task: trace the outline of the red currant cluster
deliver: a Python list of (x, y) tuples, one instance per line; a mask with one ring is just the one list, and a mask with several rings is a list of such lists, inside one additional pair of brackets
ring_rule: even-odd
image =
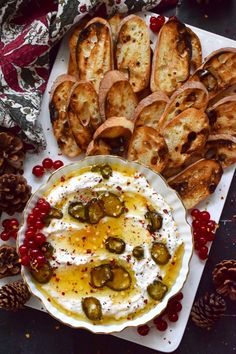
[[(158, 331), (165, 331), (168, 327), (168, 322), (162, 317), (166, 316), (170, 322), (177, 322), (179, 317), (178, 314), (182, 309), (182, 305), (180, 301), (183, 299), (183, 295), (181, 291), (169, 300), (167, 307), (163, 313), (159, 316), (154, 319), (153, 322), (155, 326)], [(149, 332), (150, 328), (146, 323), (145, 325), (139, 326), (137, 329), (138, 333), (143, 336), (147, 335)]]
[(17, 235), (19, 227), (19, 223), (17, 219), (13, 218), (11, 219), (6, 219), (2, 221), (2, 225), (4, 229), (1, 233), (0, 236), (0, 237), (2, 240), (3, 241), (8, 241), (11, 237), (15, 239), (17, 238)]
[(27, 219), (27, 229), (25, 233), (24, 243), (19, 247), (19, 251), (21, 258), (21, 264), (25, 266), (32, 265), (32, 264), (36, 267), (40, 268), (46, 261), (45, 253), (48, 249), (46, 240), (46, 236), (39, 231), (45, 226), (44, 220), (48, 215), (50, 211), (51, 207), (49, 203), (44, 199), (42, 198), (38, 200), (36, 205), (28, 216)]
[(32, 174), (36, 176), (37, 177), (41, 177), (44, 175), (45, 171), (45, 170), (49, 170), (53, 169), (56, 170), (63, 166), (65, 164), (60, 160), (53, 161), (53, 160), (49, 158), (45, 158), (42, 162), (42, 165), (38, 165), (34, 166), (32, 170)]
[(160, 15), (156, 17), (155, 16), (151, 16), (150, 21), (150, 29), (154, 32), (156, 33), (159, 32), (159, 31), (164, 24), (165, 22), (165, 17)]
[(215, 221), (210, 219), (210, 215), (209, 212), (205, 211), (201, 211), (197, 209), (193, 209), (191, 212), (191, 216), (193, 217), (192, 228), (193, 226), (194, 247), (197, 252), (198, 250), (198, 255), (201, 260), (203, 260), (207, 259), (208, 255), (208, 251), (207, 242), (211, 242), (215, 239), (215, 235), (216, 227), (217, 225)]

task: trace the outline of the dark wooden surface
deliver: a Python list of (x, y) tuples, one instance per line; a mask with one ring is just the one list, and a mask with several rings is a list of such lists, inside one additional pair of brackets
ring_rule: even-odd
[[(159, 352), (107, 335), (94, 335), (83, 330), (76, 330), (62, 325), (45, 313), (27, 308), (16, 313), (0, 311), (0, 354), (126, 354), (154, 354)], [(231, 354), (236, 353), (235, 321), (236, 315), (236, 305), (228, 300), (226, 314), (217, 324), (212, 331), (208, 332), (197, 327), (189, 319), (183, 339), (178, 349), (172, 353), (181, 354)], [(181, 21), (236, 40), (236, 0), (227, 0), (220, 2), (216, 0), (211, 0), (211, 6), (200, 6), (193, 0), (184, 0), (181, 6), (177, 8), (177, 14)], [(200, 284), (196, 297), (203, 295), (206, 291), (211, 292), (212, 288), (211, 274), (214, 267), (218, 262), (224, 259), (235, 259), (236, 250), (236, 178), (235, 174), (220, 221), (220, 227), (210, 253)], [(176, 14), (176, 8), (174, 8), (161, 12), (168, 16)]]

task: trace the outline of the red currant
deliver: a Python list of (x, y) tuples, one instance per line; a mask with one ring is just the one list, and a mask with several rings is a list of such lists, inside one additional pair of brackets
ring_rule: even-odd
[(203, 225), (201, 225), (198, 230), (200, 237), (206, 237), (207, 233), (208, 233), (207, 228), (207, 226)]
[(15, 218), (11, 219), (10, 219), (8, 223), (8, 228), (13, 229), (18, 229), (19, 227), (19, 223), (17, 219)]
[(32, 170), (32, 174), (36, 176), (37, 177), (42, 177), (44, 174), (44, 170), (43, 166), (39, 165), (35, 165), (37, 166), (34, 166)]
[(213, 232), (209, 232), (207, 235), (207, 241), (210, 242), (214, 241), (215, 237), (215, 234)]
[(150, 21), (150, 23), (156, 23), (157, 21), (157, 17), (153, 16), (151, 16)]
[(208, 211), (202, 211), (200, 215), (200, 219), (208, 222), (210, 219), (210, 215)]
[(38, 233), (36, 234), (34, 239), (38, 246), (39, 245), (43, 245), (46, 241), (46, 236), (42, 233)]
[(43, 167), (46, 169), (51, 169), (53, 165), (53, 163), (52, 159), (48, 158), (45, 158), (42, 162)]
[(41, 211), (39, 217), (42, 221), (43, 220), (48, 216), (48, 212)]
[(176, 301), (175, 304), (174, 308), (175, 312), (180, 312), (182, 309), (182, 304), (178, 301)]
[(175, 301), (176, 300), (177, 301), (181, 301), (183, 298), (184, 297), (182, 292), (180, 292), (178, 293), (174, 296)]
[(8, 228), (9, 223), (10, 219), (6, 219), (2, 221), (2, 225), (4, 228)]
[(24, 240), (24, 246), (25, 244), (28, 248), (32, 249), (37, 248), (37, 246), (34, 240)]
[(192, 224), (193, 228), (193, 229), (198, 230), (202, 224), (201, 224), (200, 220), (197, 219), (193, 220)]
[(200, 210), (195, 208), (195, 210), (194, 208), (191, 212), (191, 216), (196, 219), (199, 219), (200, 214), (201, 214)]
[(163, 319), (162, 318), (158, 318), (158, 322), (157, 320), (155, 323), (156, 328), (160, 331), (164, 331), (166, 330), (168, 326), (167, 322)]
[(212, 220), (209, 220), (207, 224), (207, 227), (210, 231), (214, 231), (216, 227), (216, 222)]
[(1, 241), (5, 241), (9, 240), (10, 236), (9, 232), (3, 231), (2, 233), (1, 231), (0, 238), (3, 240)]
[(202, 237), (199, 238), (198, 243), (200, 247), (204, 246), (207, 242), (207, 238), (202, 236)]
[(39, 254), (36, 258), (36, 261), (39, 267), (43, 265), (46, 261), (46, 257), (45, 259), (44, 255)]
[(25, 233), (25, 239), (28, 240), (33, 239), (35, 234), (35, 231), (34, 231), (30, 229), (28, 229)]
[(11, 230), (9, 233), (10, 237), (14, 238), (15, 240), (17, 238), (18, 230)]
[(194, 232), (193, 230), (193, 234), (194, 240), (198, 240), (199, 236), (199, 232), (195, 230)]
[(150, 329), (148, 325), (141, 325), (143, 326), (139, 326), (137, 329), (137, 331), (140, 335), (145, 336), (148, 334)]
[(64, 165), (63, 161), (59, 160), (57, 160), (53, 162), (53, 168), (56, 170), (63, 166), (64, 166)]
[(29, 214), (27, 218), (27, 224), (31, 226), (35, 224), (36, 220), (37, 220), (35, 215), (33, 214)]
[(169, 321), (173, 322), (177, 322), (178, 320), (178, 314), (174, 312), (175, 313), (172, 313), (168, 314), (168, 317)]
[(21, 263), (24, 267), (25, 266), (29, 265), (30, 261), (30, 260), (28, 255), (25, 255), (21, 257)]
[(85, 13), (87, 9), (86, 5), (85, 4), (81, 6), (80, 7), (80, 11), (81, 13)]
[(21, 256), (27, 255), (28, 251), (28, 249), (25, 245), (21, 245), (19, 248), (19, 252)]
[(197, 241), (195, 241), (194, 244), (194, 248), (195, 250), (199, 250), (200, 248), (199, 242)]
[(40, 212), (49, 212), (51, 208), (50, 202), (49, 204), (46, 200), (43, 199), (40, 199), (37, 204), (38, 208), (39, 206)]
[(199, 250), (199, 257), (201, 260), (205, 260), (208, 256), (208, 247), (206, 246), (202, 246)]
[(37, 219), (35, 223), (35, 227), (40, 230), (46, 225), (39, 219)]
[(36, 208), (35, 206), (32, 210), (32, 214), (36, 216), (37, 218), (40, 214), (40, 208), (36, 206)]
[(39, 257), (40, 253), (39, 249), (35, 248), (31, 249), (29, 249), (29, 253), (28, 253), (31, 259), (32, 257), (33, 260), (37, 258), (38, 255)]

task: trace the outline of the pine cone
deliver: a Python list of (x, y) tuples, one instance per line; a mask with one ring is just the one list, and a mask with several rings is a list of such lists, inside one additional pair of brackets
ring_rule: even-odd
[(8, 284), (0, 288), (0, 308), (2, 309), (11, 310), (15, 311), (24, 307), (24, 305), (29, 299), (31, 295), (25, 283), (21, 280), (20, 281), (16, 281)]
[(10, 215), (12, 215), (16, 212), (22, 212), (31, 194), (31, 187), (27, 183), (26, 179), (20, 175), (9, 174), (5, 174), (0, 177), (0, 213), (4, 211)]
[(205, 295), (196, 301), (195, 302), (192, 308), (191, 312), (191, 316), (194, 323), (198, 326), (210, 330), (218, 319), (223, 315), (226, 309), (226, 304), (224, 299), (219, 295), (214, 293), (210, 294), (210, 296), (207, 292)]
[(12, 173), (16, 174), (18, 173), (22, 174), (23, 172), (23, 168), (22, 170), (25, 154), (23, 150), (23, 143), (20, 138), (6, 132), (0, 132), (0, 175), (7, 173), (7, 174)]
[(213, 282), (215, 286), (216, 290), (217, 293), (223, 296), (229, 297), (231, 300), (236, 301), (236, 260), (223, 260), (223, 261), (217, 264), (214, 269), (212, 274), (213, 278)]
[(4, 245), (0, 246), (0, 279), (9, 276), (13, 276), (19, 274), (20, 270), (20, 267), (19, 258), (15, 247), (12, 247), (7, 245)]

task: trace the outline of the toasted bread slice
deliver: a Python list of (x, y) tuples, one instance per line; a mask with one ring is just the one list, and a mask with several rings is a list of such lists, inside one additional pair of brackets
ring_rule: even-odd
[(167, 104), (169, 101), (168, 97), (163, 93), (159, 91), (160, 92), (155, 92), (145, 98), (141, 101), (139, 103), (134, 112), (131, 120), (135, 122), (135, 127), (148, 126), (157, 129), (159, 120), (163, 113)]
[(236, 81), (235, 84), (230, 85), (232, 86), (229, 86), (222, 90), (210, 100), (209, 99), (208, 106), (209, 107), (211, 107), (222, 99), (229, 96), (236, 94)]
[(236, 48), (223, 48), (213, 52), (207, 57), (202, 65), (196, 71), (191, 77), (190, 80), (197, 81), (201, 81), (205, 86), (209, 93), (209, 99), (211, 99), (223, 89), (236, 83)]
[(212, 107), (208, 109), (208, 114), (210, 123), (212, 123), (211, 126), (211, 134), (229, 134), (235, 136), (236, 136), (236, 94), (224, 98), (218, 102)]
[(191, 64), (191, 68), (194, 72), (202, 63), (202, 49), (200, 40), (196, 33), (192, 31), (188, 26), (187, 29), (187, 30), (190, 36), (191, 43), (192, 47)]
[(78, 73), (76, 57), (76, 50), (78, 38), (80, 33), (84, 26), (85, 26), (86, 22), (87, 21), (83, 20), (79, 22), (79, 23), (74, 29), (69, 39), (69, 46), (70, 54), (68, 68), (68, 74), (69, 74), (78, 78)]
[(106, 73), (100, 85), (99, 94), (99, 106), (102, 118), (104, 120), (111, 117), (120, 116), (124, 116), (129, 119), (130, 119), (138, 102), (137, 98), (128, 80), (126, 79), (124, 74), (116, 70), (113, 70)]
[(177, 115), (186, 109), (192, 107), (197, 109), (201, 109), (205, 110), (207, 106), (208, 102), (208, 93), (204, 85), (199, 82), (187, 82), (178, 89), (171, 97), (160, 120), (159, 124), (162, 129)]
[(108, 155), (111, 153), (112, 149), (112, 148), (101, 139), (99, 140), (96, 141), (96, 142), (93, 140), (90, 142), (87, 148), (86, 153), (87, 156), (102, 155)]
[(223, 171), (221, 166), (219, 162), (213, 160), (203, 159), (193, 164), (188, 167), (183, 171), (177, 175), (169, 179), (168, 180), (168, 184), (174, 189), (178, 192), (186, 208), (190, 209), (206, 198), (215, 191), (216, 188), (220, 181)]
[(120, 13), (117, 13), (111, 17), (108, 21), (111, 28), (113, 41), (115, 43), (117, 38), (118, 32), (119, 27), (121, 22), (124, 17), (125, 16)]
[(101, 140), (111, 147), (111, 154), (119, 155), (124, 156), (126, 155), (126, 150), (134, 129), (134, 124), (129, 120), (124, 117), (110, 117), (95, 131), (93, 139), (94, 139), (95, 143)]
[(168, 147), (170, 156), (170, 160), (168, 166), (170, 168), (176, 168), (183, 165), (195, 152), (203, 148), (207, 140), (209, 133), (209, 125), (207, 116), (203, 110), (198, 110), (194, 108), (189, 108), (184, 111), (177, 116), (168, 124), (167, 124), (163, 130), (163, 135)]
[(67, 111), (67, 104), (69, 93), (76, 80), (75, 78), (69, 75), (60, 75), (55, 81), (51, 90), (50, 97), (49, 107), (50, 113), (50, 117), (54, 134), (57, 141), (57, 143), (63, 154), (69, 157), (73, 157), (78, 156), (81, 152), (81, 150), (77, 144), (74, 137), (71, 129), (69, 125)]
[(156, 171), (157, 172), (161, 172), (164, 168), (168, 162), (169, 158), (168, 150), (167, 146), (163, 137), (156, 129), (146, 126), (141, 126), (135, 130), (132, 137), (129, 145), (128, 154), (128, 160), (140, 162)]
[(92, 139), (93, 132), (97, 129), (102, 122), (100, 116), (98, 102), (98, 96), (91, 82), (81, 81), (74, 84), (71, 90), (70, 94), (68, 98), (68, 118), (70, 126), (76, 141), (80, 148), (85, 151), (89, 143)]
[(116, 52), (115, 56), (118, 70), (122, 71), (128, 74), (129, 81), (135, 93), (144, 89), (148, 86), (150, 74), (151, 56), (150, 41), (148, 29), (144, 21), (139, 17), (135, 15), (129, 15), (122, 20), (119, 27), (116, 48)]
[(96, 17), (87, 23), (86, 27), (80, 32), (77, 44), (76, 57), (78, 69), (78, 75), (81, 80), (90, 81), (92, 82), (97, 92), (98, 92), (100, 83), (103, 76), (106, 72), (113, 69), (113, 47), (112, 43), (111, 30), (108, 22), (101, 18)]
[(158, 40), (155, 48), (152, 65), (151, 84), (151, 88), (152, 92), (160, 90), (167, 94), (169, 96), (188, 79), (190, 74), (191, 52), (191, 43), (190, 36), (185, 25), (175, 19), (171, 19), (163, 25), (159, 33)]
[(220, 134), (222, 135), (210, 135), (206, 144), (203, 150), (203, 154), (202, 154), (205, 158), (218, 160), (218, 161), (222, 166), (224, 168), (228, 167), (236, 162), (236, 137), (234, 137), (230, 135), (224, 134)]

